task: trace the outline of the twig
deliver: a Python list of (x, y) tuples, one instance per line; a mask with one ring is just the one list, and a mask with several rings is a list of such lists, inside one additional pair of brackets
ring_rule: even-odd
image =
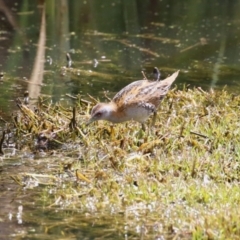
[(144, 72), (145, 71), (141, 71), (141, 72), (143, 76), (144, 80), (148, 80)]
[(5, 135), (5, 131), (3, 131), (2, 137), (0, 141), (0, 155), (4, 155), (4, 154), (2, 150), (2, 146), (4, 141)]
[(190, 133), (204, 138), (208, 138), (208, 136), (198, 133), (191, 131), (190, 132)]
[(95, 102), (96, 103), (98, 103), (98, 100), (94, 98), (94, 97), (89, 94), (87, 94), (89, 98)]

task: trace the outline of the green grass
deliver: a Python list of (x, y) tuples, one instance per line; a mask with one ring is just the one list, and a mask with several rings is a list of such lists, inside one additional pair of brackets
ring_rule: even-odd
[[(15, 125), (18, 129), (18, 140), (22, 149), (38, 152), (32, 140), (42, 132), (49, 138), (48, 148), (58, 148), (46, 150), (47, 161), (52, 167), (48, 169), (39, 167), (27, 173), (20, 173), (14, 176), (16, 183), (26, 186), (29, 180), (38, 182), (39, 186), (33, 187), (41, 192), (41, 197), (36, 200), (38, 205), (49, 210), (74, 211), (85, 214), (86, 219), (93, 215), (96, 222), (108, 218), (111, 228), (110, 232), (116, 232), (122, 237), (128, 232), (130, 239), (153, 239), (158, 237), (162, 239), (239, 239), (240, 233), (240, 140), (240, 97), (231, 95), (226, 90), (206, 92), (200, 89), (188, 90), (181, 90), (173, 89), (163, 101), (158, 112), (158, 116), (155, 126), (145, 132), (140, 131), (141, 125), (135, 122), (130, 122), (114, 125), (107, 122), (99, 122), (85, 126), (92, 104), (76, 99), (77, 124), (70, 132), (69, 123), (72, 116), (71, 110), (60, 105), (51, 106), (40, 104), (38, 113), (31, 113), (25, 109)], [(81, 227), (81, 222), (75, 213), (62, 226), (63, 231), (71, 227), (76, 228)]]

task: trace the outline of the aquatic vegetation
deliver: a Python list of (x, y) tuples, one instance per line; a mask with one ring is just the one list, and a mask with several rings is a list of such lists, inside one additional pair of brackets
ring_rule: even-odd
[[(239, 208), (240, 200), (239, 194), (240, 148), (239, 137), (240, 97), (229, 93), (224, 89), (220, 91), (204, 91), (200, 88), (190, 89), (184, 87), (183, 91), (176, 88), (170, 91), (159, 107), (155, 126), (151, 128), (151, 119), (148, 120), (148, 126), (146, 131), (139, 131), (140, 124), (132, 122), (117, 124), (101, 121), (86, 125), (91, 110), (95, 103), (92, 97), (87, 100), (80, 97), (68, 96), (76, 102), (73, 108), (59, 103), (54, 105), (43, 99), (39, 99), (37, 106), (33, 110), (22, 102), (18, 100), (19, 114), (6, 124), (1, 144), (2, 158), (6, 158), (8, 148), (15, 148), (18, 154), (28, 153), (38, 159), (38, 166), (34, 168), (35, 160), (31, 161), (32, 166), (11, 176), (13, 182), (27, 192), (34, 188), (37, 198), (33, 193), (32, 200), (37, 206), (41, 206), (48, 211), (59, 210), (59, 214), (63, 214), (64, 210), (73, 211), (71, 215), (66, 216), (64, 221), (58, 221), (62, 231), (67, 231), (70, 226), (74, 229), (81, 228), (87, 219), (102, 227), (107, 219), (111, 222), (113, 230), (107, 233), (112, 237), (117, 232), (120, 237), (126, 235), (133, 238), (151, 239), (155, 238), (178, 239), (237, 239), (240, 234), (239, 220), (240, 212)], [(50, 223), (45, 228), (45, 232), (52, 232), (58, 225)], [(25, 221), (38, 221), (30, 216), (25, 216)], [(81, 214), (85, 216), (84, 221)]]

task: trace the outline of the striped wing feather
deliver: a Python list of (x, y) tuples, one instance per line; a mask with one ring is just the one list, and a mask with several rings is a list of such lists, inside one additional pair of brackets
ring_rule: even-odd
[(157, 108), (160, 102), (167, 93), (173, 82), (174, 82), (178, 75), (179, 71), (178, 71), (174, 73), (169, 77), (164, 80), (160, 81), (154, 81), (142, 80), (136, 81), (130, 84), (125, 87), (115, 95), (112, 101), (123, 108), (130, 107), (134, 105), (141, 105), (142, 103), (147, 104), (152, 104)]

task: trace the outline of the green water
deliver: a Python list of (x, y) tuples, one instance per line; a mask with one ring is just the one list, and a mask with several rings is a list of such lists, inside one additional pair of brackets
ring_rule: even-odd
[[(0, 71), (5, 75), (1, 82), (1, 89), (0, 102), (3, 114), (8, 114), (8, 108), (15, 105), (12, 101), (18, 96), (22, 96), (24, 91), (28, 89), (32, 98), (36, 98), (41, 94), (51, 96), (57, 101), (67, 93), (73, 94), (82, 93), (84, 97), (88, 93), (96, 97), (103, 98), (103, 91), (110, 91), (110, 97), (124, 86), (130, 82), (142, 78), (141, 70), (151, 79), (152, 68), (156, 66), (161, 70), (163, 78), (177, 69), (182, 70), (176, 85), (189, 84), (207, 89), (211, 87), (220, 88), (227, 85), (230, 91), (236, 91), (239, 87), (239, 20), (239, 1), (223, 1), (220, 5), (219, 1), (187, 1), (183, 2), (159, 1), (57, 1), (52, 0), (45, 3), (45, 10), (34, 1), (23, 1), (9, 4), (8, 16), (2, 13), (0, 48), (1, 57), (0, 62)], [(61, 68), (67, 66), (66, 53), (70, 53), (73, 62), (72, 67), (66, 71)], [(9, 21), (10, 16), (15, 20)]]
[[(205, 89), (226, 87), (230, 91), (238, 93), (240, 85), (239, 77), (240, 69), (239, 65), (240, 57), (240, 32), (239, 21), (240, 1), (203, 1), (173, 1), (169, 0), (155, 1), (143, 0), (139, 1), (129, 0), (82, 1), (74, 0), (65, 1), (53, 0), (45, 1), (45, 6), (39, 5), (40, 1), (27, 0), (17, 1), (5, 1), (6, 6), (0, 13), (0, 71), (1, 75), (0, 84), (0, 116), (4, 119), (8, 119), (16, 109), (15, 99), (23, 96), (24, 91), (28, 90), (33, 103), (36, 98), (41, 95), (49, 97), (55, 102), (65, 98), (65, 94), (75, 95), (79, 93), (87, 99), (87, 93), (97, 98), (104, 99), (105, 91), (110, 97), (128, 83), (143, 77), (141, 71), (145, 72), (146, 76), (151, 79), (152, 68), (156, 66), (160, 69), (163, 78), (177, 69), (181, 70), (180, 75), (176, 83), (180, 89), (185, 84), (192, 86), (200, 86)], [(139, 233), (136, 229), (126, 230), (123, 219), (118, 215), (102, 220), (101, 214), (97, 213), (88, 218), (79, 210), (70, 212), (64, 210), (49, 211), (37, 202), (38, 191), (27, 192), (19, 198), (17, 192), (25, 191), (22, 187), (18, 188), (8, 176), (16, 172), (27, 171), (35, 160), (27, 155), (16, 158), (1, 158), (1, 194), (0, 198), (3, 206), (0, 211), (0, 231), (5, 238), (40, 239), (52, 239), (61, 237), (71, 239), (94, 239), (98, 237), (106, 238), (133, 239), (139, 239)], [(120, 222), (118, 230), (110, 228), (112, 219)], [(71, 55), (72, 65), (67, 67), (68, 62), (66, 58), (67, 53)], [(63, 221), (72, 218), (83, 224), (74, 226), (74, 221)], [(53, 226), (50, 230), (46, 230), (46, 226)], [(46, 167), (39, 165), (40, 169)]]

